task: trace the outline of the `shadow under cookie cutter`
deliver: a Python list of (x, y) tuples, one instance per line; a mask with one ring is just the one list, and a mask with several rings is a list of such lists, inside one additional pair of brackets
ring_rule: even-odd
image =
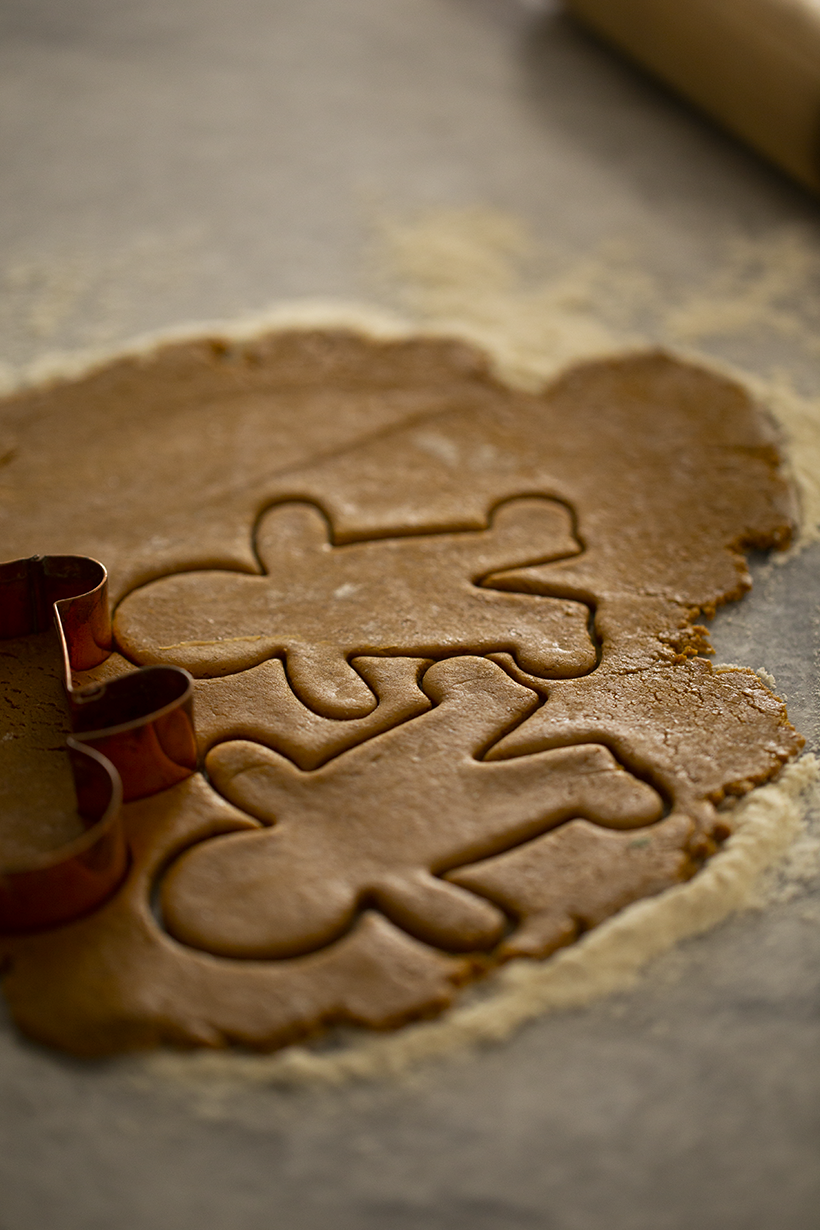
[(87, 828), (84, 834), (57, 849), (5, 867), (0, 856), (0, 934), (21, 933), (67, 923), (95, 909), (118, 888), (128, 869), (129, 858), (121, 813), (121, 803), (152, 795), (192, 775), (197, 766), (191, 675), (175, 666), (144, 667), (102, 683), (74, 689), (72, 672), (91, 669), (106, 660), (113, 648), (106, 570), (100, 562), (84, 556), (54, 555), (0, 563), (0, 641), (46, 631), (55, 624), (62, 658), (65, 691), (73, 732), (66, 741), (77, 795), (77, 809)]

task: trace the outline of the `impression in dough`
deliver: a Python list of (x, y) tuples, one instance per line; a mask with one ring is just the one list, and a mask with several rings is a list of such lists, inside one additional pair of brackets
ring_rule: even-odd
[[(749, 588), (744, 551), (787, 545), (793, 508), (769, 424), (738, 385), (658, 352), (582, 365), (538, 395), (505, 388), (475, 349), (442, 339), (375, 340), (349, 331), (283, 331), (246, 343), (210, 340), (171, 345), (5, 401), (0, 424), (12, 457), (0, 472), (0, 517), (7, 558), (47, 552), (95, 555), (111, 570), (117, 651), (89, 680), (158, 661), (186, 667), (194, 676), (202, 771), (167, 792), (125, 807), (133, 866), (122, 889), (93, 915), (57, 929), (0, 941), (6, 995), (19, 1026), (38, 1039), (83, 1055), (163, 1044), (273, 1048), (341, 1021), (385, 1029), (446, 1008), (462, 985), (512, 957), (545, 958), (626, 905), (693, 876), (731, 830), (724, 801), (772, 778), (801, 745), (780, 701), (749, 671), (711, 668), (706, 630), (694, 621)], [(19, 711), (8, 720), (18, 754), (29, 718)], [(28, 753), (34, 778), (44, 711), (37, 701), (38, 741)], [(4, 794), (19, 813), (20, 771)]]

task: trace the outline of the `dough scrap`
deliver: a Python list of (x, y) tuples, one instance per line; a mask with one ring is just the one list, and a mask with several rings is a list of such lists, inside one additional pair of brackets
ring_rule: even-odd
[(8, 1001), (19, 1026), (41, 1040), (84, 1055), (157, 1044), (275, 1047), (341, 1020), (383, 1028), (445, 1008), (459, 985), (515, 954), (545, 955), (632, 901), (692, 876), (731, 829), (721, 799), (771, 779), (802, 745), (780, 702), (750, 671), (713, 671), (697, 613), (741, 597), (749, 583), (743, 550), (786, 545), (795, 516), (772, 430), (742, 388), (659, 352), (582, 365), (538, 395), (508, 389), (492, 376), (482, 355), (461, 343), (430, 339), (376, 341), (348, 331), (284, 331), (241, 345), (206, 340), (163, 347), (150, 357), (121, 359), (81, 379), (19, 395), (0, 405), (0, 424), (16, 450), (0, 474), (0, 519), (10, 557), (50, 550), (98, 555), (111, 569), (121, 652), (102, 669), (114, 674), (133, 660), (169, 660), (195, 670), (207, 774), (126, 808), (134, 865), (123, 889), (94, 915), (51, 932), (0, 942)]

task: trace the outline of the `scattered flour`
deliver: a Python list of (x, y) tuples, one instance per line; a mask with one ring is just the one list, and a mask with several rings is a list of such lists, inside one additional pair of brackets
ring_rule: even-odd
[(695, 289), (680, 303), (669, 308), (664, 321), (665, 331), (670, 338), (693, 342), (712, 336), (724, 336), (761, 328), (795, 339), (813, 354), (820, 354), (820, 249), (807, 230), (786, 228), (758, 238), (734, 237), (727, 243), (724, 259), (704, 287)]
[[(755, 672), (761, 680), (770, 690), (778, 695), (776, 682), (774, 676), (764, 667), (758, 667)], [(788, 699), (786, 698), (781, 695), (781, 699)]]
[(128, 331), (136, 296), (147, 293), (166, 297), (201, 264), (206, 237), (201, 228), (189, 227), (165, 234), (142, 233), (117, 250), (105, 253), (76, 245), (46, 253), (21, 250), (8, 253), (0, 267), (0, 335), (3, 351), (0, 367), (8, 377), (29, 354), (57, 344), (73, 348), (109, 344)]

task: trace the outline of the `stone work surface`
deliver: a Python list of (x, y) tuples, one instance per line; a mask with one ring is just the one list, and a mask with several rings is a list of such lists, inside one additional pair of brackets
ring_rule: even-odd
[(731, 830), (731, 799), (772, 778), (801, 745), (780, 701), (749, 670), (712, 668), (700, 615), (741, 597), (749, 584), (743, 551), (786, 545), (794, 516), (771, 428), (739, 386), (658, 352), (577, 367), (537, 396), (502, 386), (479, 353), (458, 343), (428, 339), (381, 342), (345, 332), (291, 332), (237, 345), (208, 340), (165, 347), (146, 359), (123, 359), (78, 381), (21, 395), (1, 408), (14, 453), (0, 474), (6, 553), (72, 552), (99, 556), (113, 573), (118, 651), (100, 670), (108, 676), (135, 663), (172, 662), (194, 673), (203, 772), (169, 791), (125, 808), (134, 861), (127, 882), (100, 911), (67, 927), (0, 943), (7, 970), (4, 985), (16, 1021), (36, 1038), (82, 1054), (159, 1044), (277, 1046), (341, 1020), (385, 1029), (448, 1006), (459, 986), (512, 956), (543, 958), (624, 906), (692, 876)]

